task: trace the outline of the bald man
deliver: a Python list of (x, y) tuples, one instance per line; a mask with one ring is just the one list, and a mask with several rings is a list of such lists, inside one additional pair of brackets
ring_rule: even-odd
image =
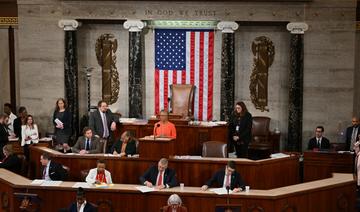
[(358, 139), (360, 133), (359, 126), (359, 118), (355, 116), (353, 117), (352, 118), (352, 126), (348, 127), (346, 131), (346, 148), (347, 152), (348, 150), (353, 151), (354, 144), (355, 144)]

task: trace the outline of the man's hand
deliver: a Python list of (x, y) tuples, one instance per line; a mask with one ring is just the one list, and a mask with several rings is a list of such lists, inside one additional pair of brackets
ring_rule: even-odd
[(239, 140), (239, 136), (233, 136), (233, 140), (235, 141)]
[(241, 190), (241, 188), (235, 188), (234, 187), (233, 192), (237, 193), (235, 192), (240, 192)]
[(122, 157), (126, 155), (126, 153), (121, 153), (119, 154), (121, 158)]
[(110, 127), (111, 129), (111, 131), (115, 131), (116, 129), (116, 123), (114, 122), (112, 122)]
[(157, 188), (155, 189), (161, 190), (165, 188), (165, 186), (164, 185), (160, 185), (155, 187)]
[(201, 188), (201, 190), (205, 191), (209, 188), (208, 187), (207, 185), (203, 185)]
[(85, 150), (82, 150), (79, 152), (81, 155), (86, 154), (89, 152)]
[(117, 151), (115, 149), (113, 152), (113, 155), (118, 155)]
[(147, 181), (145, 181), (144, 185), (145, 183), (145, 186), (149, 187), (153, 187), (152, 183)]

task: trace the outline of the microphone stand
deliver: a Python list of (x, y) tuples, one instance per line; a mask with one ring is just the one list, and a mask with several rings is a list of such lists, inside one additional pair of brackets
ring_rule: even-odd
[(230, 186), (226, 186), (227, 194), (227, 204), (226, 202), (227, 206), (227, 210), (225, 211), (230, 211), (230, 193), (229, 195)]

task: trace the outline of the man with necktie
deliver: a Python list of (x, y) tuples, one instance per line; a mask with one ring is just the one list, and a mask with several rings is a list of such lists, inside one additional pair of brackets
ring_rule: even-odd
[(59, 181), (66, 180), (67, 176), (67, 172), (63, 167), (61, 164), (56, 163), (52, 161), (48, 153), (44, 153), (40, 156), (40, 160), (42, 167), (41, 171), (42, 177), (42, 179), (47, 180)]
[[(89, 126), (93, 131), (94, 135), (99, 138), (100, 138), (100, 142), (104, 142), (104, 140), (108, 140), (107, 145), (108, 147), (112, 147), (113, 144), (111, 131), (115, 131), (116, 129), (116, 122), (118, 122), (117, 117), (116, 115), (112, 113), (110, 109), (108, 109), (108, 104), (104, 101), (102, 100), (98, 102), (98, 110), (95, 111), (90, 114), (89, 119)], [(110, 148), (106, 148), (109, 149), (110, 151)]]
[(93, 136), (92, 129), (88, 127), (85, 127), (83, 130), (83, 136), (80, 136), (78, 139), (76, 143), (72, 148), (72, 152), (76, 153), (85, 154), (92, 154), (101, 153), (101, 143), (99, 142), (99, 138)]
[(168, 161), (166, 158), (161, 158), (156, 167), (155, 165), (149, 168), (140, 178), (140, 183), (148, 187), (154, 187), (157, 189), (171, 188), (172, 187), (178, 186), (178, 183), (176, 177), (176, 172), (168, 167)]
[(348, 127), (346, 131), (346, 150), (349, 151), (353, 151), (354, 144), (355, 144), (359, 137), (360, 132), (359, 127), (359, 118), (355, 116), (352, 119), (352, 126)]
[(68, 211), (71, 212), (93, 212), (97, 211), (95, 207), (94, 207), (92, 203), (86, 201), (85, 194), (85, 192), (83, 188), (81, 187), (79, 187), (77, 191), (76, 200), (76, 202), (73, 202), (70, 206)]
[(327, 138), (323, 137), (324, 129), (324, 127), (322, 126), (317, 126), (315, 132), (315, 137), (311, 138), (308, 143), (308, 150), (312, 150), (317, 149), (327, 150), (330, 149), (330, 142)]
[(238, 192), (244, 190), (246, 185), (245, 184), (240, 175), (236, 170), (235, 162), (233, 161), (228, 161), (227, 166), (226, 164), (225, 169), (222, 169), (215, 173), (206, 183), (206, 184), (201, 187), (201, 190), (206, 191), (212, 184), (216, 183), (217, 187), (221, 187), (228, 188), (234, 192)]

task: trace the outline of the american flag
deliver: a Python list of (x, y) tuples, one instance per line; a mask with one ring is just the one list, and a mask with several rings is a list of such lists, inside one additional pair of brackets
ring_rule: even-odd
[(155, 114), (164, 109), (168, 109), (168, 97), (170, 97), (170, 90), (169, 86), (172, 84), (191, 84), (196, 86), (194, 98), (194, 118), (197, 120), (212, 120), (213, 86), (214, 43), (214, 31), (198, 30), (166, 29), (156, 29), (155, 32)]

